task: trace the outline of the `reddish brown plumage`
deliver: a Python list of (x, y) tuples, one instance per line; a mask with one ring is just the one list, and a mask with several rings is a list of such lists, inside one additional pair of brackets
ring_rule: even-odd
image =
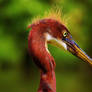
[(40, 86), (38, 90), (38, 92), (56, 92), (56, 82), (54, 68), (55, 70), (55, 62), (53, 58), (49, 52), (47, 51), (46, 46), (46, 40), (45, 33), (49, 33), (50, 34), (54, 37), (57, 38), (57, 39), (62, 37), (62, 33), (61, 35), (62, 30), (68, 30), (65, 27), (55, 20), (51, 19), (46, 19), (42, 20), (37, 23), (33, 24), (30, 26), (28, 27), (32, 27), (32, 29), (29, 34), (28, 41), (29, 52), (30, 52), (36, 65), (37, 65), (40, 70), (41, 75), (40, 78), (41, 76), (40, 82)]

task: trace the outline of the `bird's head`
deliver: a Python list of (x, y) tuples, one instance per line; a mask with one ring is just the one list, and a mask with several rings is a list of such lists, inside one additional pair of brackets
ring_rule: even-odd
[(49, 43), (54, 45), (60, 48), (62, 48), (62, 47), (66, 50), (70, 52), (74, 55), (83, 60), (84, 61), (85, 61), (91, 64), (92, 66), (92, 59), (81, 49), (73, 39), (70, 32), (69, 31), (63, 24), (53, 19), (42, 19), (44, 20), (39, 20), (41, 21), (36, 24), (37, 25), (33, 24), (28, 27), (33, 27), (33, 28), (37, 27), (37, 29), (39, 32), (41, 34), (45, 36), (46, 46), (48, 42)]

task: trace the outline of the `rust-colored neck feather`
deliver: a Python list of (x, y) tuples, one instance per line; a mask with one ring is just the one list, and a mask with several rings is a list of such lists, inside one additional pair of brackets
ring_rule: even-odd
[(47, 32), (46, 28), (47, 30), (46, 26), (43, 25), (45, 24), (40, 24), (42, 25), (38, 26), (39, 24), (36, 25), (33, 25), (32, 29), (29, 34), (28, 42), (29, 50), (32, 56), (35, 63), (38, 67), (40, 70), (41, 75), (39, 76), (41, 77), (40, 82), (40, 88), (39, 86), (38, 92), (56, 92), (56, 82), (54, 68), (55, 70), (55, 63), (53, 58), (47, 50), (46, 47), (46, 38), (44, 34), (45, 33)]

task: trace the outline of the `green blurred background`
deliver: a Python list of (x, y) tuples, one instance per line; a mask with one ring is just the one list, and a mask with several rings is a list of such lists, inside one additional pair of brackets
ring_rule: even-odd
[[(44, 12), (49, 10), (50, 9), (55, 5), (59, 7), (62, 11), (65, 18), (69, 18), (67, 27), (68, 27), (74, 39), (80, 46), (85, 52), (87, 52), (90, 57), (92, 57), (92, 22), (92, 0), (0, 0), (0, 92), (37, 92), (38, 84), (39, 86), (39, 73), (38, 69), (32, 61), (32, 60), (28, 53), (28, 39), (27, 41), (28, 35), (28, 31), (26, 30), (28, 23), (31, 23), (33, 17), (40, 15), (43, 16)], [(51, 53), (55, 59), (56, 63), (56, 72), (57, 88), (57, 92), (92, 92), (92, 67), (86, 63), (78, 59), (69, 53), (59, 49), (51, 45), (49, 45), (49, 49)]]

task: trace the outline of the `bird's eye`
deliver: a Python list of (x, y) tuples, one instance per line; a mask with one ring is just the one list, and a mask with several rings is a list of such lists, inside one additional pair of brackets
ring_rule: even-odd
[(64, 32), (63, 35), (65, 37), (67, 37), (68, 33), (66, 32)]

